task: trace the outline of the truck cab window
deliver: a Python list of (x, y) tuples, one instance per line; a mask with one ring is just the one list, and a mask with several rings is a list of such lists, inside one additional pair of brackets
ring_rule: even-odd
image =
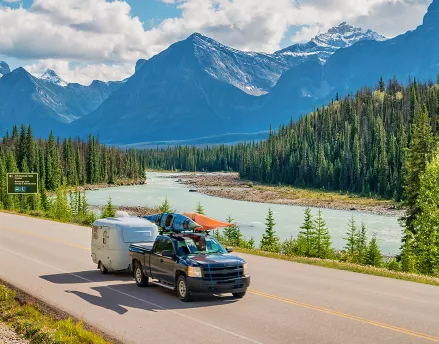
[(103, 236), (103, 244), (106, 244), (107, 242), (107, 231), (104, 231)]
[(174, 247), (172, 241), (169, 239), (165, 239), (164, 244), (163, 250), (161, 251), (165, 251), (166, 250), (171, 252), (174, 253)]
[(164, 242), (163, 238), (158, 238), (156, 242), (153, 253), (155, 254), (159, 254), (160, 255), (164, 249)]

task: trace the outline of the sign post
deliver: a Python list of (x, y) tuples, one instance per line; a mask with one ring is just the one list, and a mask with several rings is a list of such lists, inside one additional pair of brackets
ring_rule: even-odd
[(37, 173), (7, 173), (7, 193), (10, 195), (21, 195), (21, 202), (22, 210), (24, 210), (24, 195), (34, 195), (33, 207), (35, 211), (35, 197), (38, 192), (39, 180)]

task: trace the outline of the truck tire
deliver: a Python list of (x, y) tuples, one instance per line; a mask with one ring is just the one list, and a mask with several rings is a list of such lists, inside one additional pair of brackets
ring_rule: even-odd
[(245, 296), (246, 292), (240, 292), (238, 293), (232, 293), (233, 297), (239, 299), (243, 298)]
[(137, 262), (136, 262), (134, 266), (134, 276), (136, 283), (138, 287), (148, 287), (149, 285), (149, 277), (144, 275), (141, 263)]
[(99, 269), (102, 274), (107, 274), (108, 272), (107, 268), (101, 263), (103, 262), (99, 262)]
[(188, 302), (190, 299), (190, 292), (188, 287), (187, 280), (185, 275), (180, 275), (177, 280), (177, 293), (180, 300), (184, 302)]

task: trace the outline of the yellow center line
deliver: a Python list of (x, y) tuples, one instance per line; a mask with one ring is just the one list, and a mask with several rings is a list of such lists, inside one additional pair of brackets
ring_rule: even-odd
[(87, 247), (68, 242), (43, 235), (32, 232), (10, 227), (0, 225), (0, 229), (3, 229), (18, 233), (45, 240), (64, 245), (76, 248), (87, 251), (91, 251), (90, 247)]
[[(339, 317), (366, 324), (404, 334), (438, 343), (439, 343), (439, 337), (434, 336), (391, 325), (368, 319), (337, 311), (289, 299), (281, 297), (250, 289), (248, 289), (248, 293), (262, 297), (293, 305), (304, 308)], [(15, 228), (0, 225), (0, 228), (26, 235), (61, 244), (86, 251), (91, 251), (90, 247), (87, 247), (56, 239), (43, 235)]]
[(248, 289), (249, 293), (266, 298), (293, 305), (300, 307), (309, 309), (320, 312), (355, 321), (366, 324), (401, 333), (415, 337), (425, 339), (434, 342), (439, 343), (439, 337), (437, 337), (430, 335), (391, 325), (368, 319), (337, 311), (296, 301), (265, 293), (254, 290)]

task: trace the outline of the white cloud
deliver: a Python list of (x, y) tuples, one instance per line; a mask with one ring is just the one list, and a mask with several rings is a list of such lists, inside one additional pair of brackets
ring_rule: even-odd
[(131, 76), (134, 72), (134, 65), (130, 63), (109, 65), (105, 64), (84, 64), (74, 65), (66, 60), (60, 60), (46, 59), (33, 64), (28, 65), (24, 67), (27, 71), (36, 76), (39, 76), (49, 69), (55, 70), (62, 78), (70, 82), (76, 82), (84, 85), (88, 85), (94, 80), (102, 80), (106, 81), (113, 80), (121, 80)]
[[(135, 62), (140, 58), (150, 58), (178, 40), (184, 39), (194, 32), (199, 32), (239, 49), (270, 52), (280, 48), (280, 43), (286, 38), (296, 41), (307, 40), (316, 34), (344, 21), (373, 29), (387, 36), (392, 36), (414, 28), (421, 23), (423, 14), (431, 0), (160, 0), (172, 6), (178, 6), (182, 13), (180, 17), (166, 19), (149, 31), (145, 30), (139, 18), (134, 16), (128, 3), (124, 1), (88, 0), (35, 0), (28, 10), (22, 8), (14, 9), (0, 5), (0, 54), (39, 61), (26, 68), (34, 73), (44, 72), (45, 66), (55, 69), (61, 77), (71, 82), (78, 81), (86, 83), (96, 78), (109, 79), (124, 79), (134, 68)], [(304, 26), (292, 37), (285, 37), (291, 25)]]

